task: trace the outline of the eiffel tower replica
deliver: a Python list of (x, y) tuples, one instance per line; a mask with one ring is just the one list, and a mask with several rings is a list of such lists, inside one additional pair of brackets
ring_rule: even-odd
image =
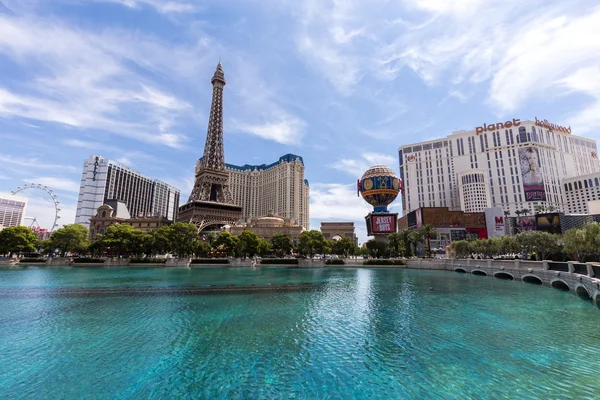
[(195, 183), (187, 204), (179, 207), (177, 220), (181, 222), (194, 223), (197, 227), (200, 233), (207, 228), (219, 228), (227, 224), (234, 224), (242, 218), (242, 207), (234, 204), (229, 184), (229, 173), (225, 170), (223, 135), (223, 90), (226, 82), (220, 61), (211, 81), (213, 88), (211, 109), (206, 140), (203, 157), (197, 161), (195, 172)]

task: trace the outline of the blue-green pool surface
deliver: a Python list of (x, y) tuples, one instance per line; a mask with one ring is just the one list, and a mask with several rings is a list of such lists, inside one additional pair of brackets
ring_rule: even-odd
[[(333, 399), (600, 399), (600, 309), (572, 294), (530, 284), (449, 272), (396, 269), (198, 268), (30, 268), (0, 269), (0, 399), (183, 399), (256, 399), (260, 398)], [(200, 288), (225, 289), (204, 292)]]

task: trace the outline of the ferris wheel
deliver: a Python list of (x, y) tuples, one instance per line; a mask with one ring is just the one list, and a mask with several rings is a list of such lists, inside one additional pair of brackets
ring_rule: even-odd
[(52, 201), (54, 206), (54, 221), (51, 228), (50, 227), (49, 232), (51, 232), (59, 225), (57, 223), (60, 218), (59, 212), (62, 210), (59, 206), (60, 202), (57, 200), (57, 196), (53, 192), (53, 190), (44, 185), (31, 183), (32, 184), (26, 184), (17, 188), (16, 190), (11, 192), (11, 194), (15, 195), (18, 193), (28, 190), (40, 190), (44, 192), (48, 195)]

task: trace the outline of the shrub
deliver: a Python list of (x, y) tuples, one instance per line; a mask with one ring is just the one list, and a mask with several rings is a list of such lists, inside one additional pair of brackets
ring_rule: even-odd
[(327, 265), (343, 265), (345, 264), (344, 260), (340, 259), (329, 259), (324, 263)]
[(365, 260), (362, 265), (405, 265), (405, 262), (402, 260), (382, 259), (373, 259), (369, 260)]
[(44, 264), (47, 260), (44, 258), (22, 258), (18, 261), (20, 261), (20, 263), (34, 262), (44, 262)]
[(74, 258), (73, 261), (75, 263), (104, 263), (105, 260), (101, 258), (93, 258), (82, 257), (78, 258)]
[(207, 259), (193, 259), (191, 260), (191, 264), (229, 264), (229, 260), (226, 258), (209, 258)]
[(130, 259), (130, 263), (151, 263), (162, 264), (166, 263), (166, 258), (133, 258), (135, 259)]
[(292, 258), (280, 259), (276, 259), (269, 258), (265, 259), (262, 259), (260, 263), (263, 265), (281, 265), (283, 264), (288, 265), (292, 264), (294, 265), (298, 265), (298, 259)]

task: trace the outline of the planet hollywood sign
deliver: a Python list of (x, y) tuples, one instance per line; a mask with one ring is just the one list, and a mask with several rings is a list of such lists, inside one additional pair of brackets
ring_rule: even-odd
[(502, 122), (489, 124), (489, 125), (484, 123), (482, 127), (476, 127), (475, 130), (477, 135), (484, 133), (482, 132), (491, 131), (489, 132), (494, 131), (501, 129), (506, 129), (519, 126), (521, 124), (520, 119), (514, 119), (510, 120), (503, 123)]
[(557, 131), (562, 132), (567, 134), (571, 134), (571, 127), (566, 127), (550, 123), (546, 120), (538, 120), (536, 116), (535, 119), (535, 125), (538, 126), (545, 128), (551, 131)]
[[(510, 120), (503, 123), (502, 122), (489, 124), (483, 124), (483, 126), (476, 127), (475, 131), (477, 135), (481, 134), (485, 132), (489, 132), (496, 131), (502, 129), (507, 129), (521, 125), (520, 119), (513, 118), (512, 121)], [(551, 131), (557, 131), (562, 132), (567, 134), (571, 134), (571, 127), (566, 127), (551, 123), (546, 120), (539, 120), (535, 116), (535, 125), (541, 127), (545, 128)]]

